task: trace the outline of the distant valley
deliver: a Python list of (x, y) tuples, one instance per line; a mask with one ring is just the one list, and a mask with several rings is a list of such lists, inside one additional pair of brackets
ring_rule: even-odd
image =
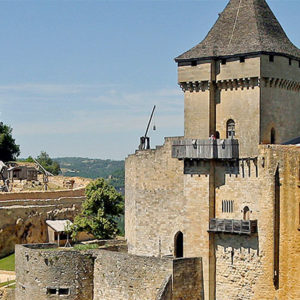
[(124, 165), (124, 160), (118, 161), (110, 160), (94, 159), (78, 157), (62, 157), (58, 158), (54, 158), (53, 160), (59, 162), (63, 176), (78, 177), (82, 177), (95, 179), (101, 177), (107, 179), (109, 183), (113, 185), (119, 192), (124, 192), (124, 178), (125, 174)]

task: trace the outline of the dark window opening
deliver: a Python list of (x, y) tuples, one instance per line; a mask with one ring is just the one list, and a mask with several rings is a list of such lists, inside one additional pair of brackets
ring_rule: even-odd
[(231, 119), (227, 121), (227, 127), (226, 125), (227, 129), (226, 127), (227, 133), (227, 138), (231, 138), (233, 139), (235, 135), (235, 122)]
[(299, 64), (299, 69), (300, 67), (300, 61), (298, 62)]
[(245, 206), (243, 210), (243, 220), (250, 220), (250, 210), (248, 206)]
[(56, 288), (47, 288), (47, 294), (53, 294), (51, 295), (56, 294), (57, 290)]
[(226, 59), (222, 59), (221, 62), (222, 65), (226, 65), (227, 61)]
[(275, 144), (275, 130), (273, 127), (271, 130), (270, 144)]
[(292, 65), (292, 59), (289, 58), (289, 65)]
[(274, 62), (274, 55), (269, 55), (269, 62)]
[(179, 231), (175, 236), (174, 241), (175, 250), (174, 253), (175, 258), (182, 258), (183, 256), (183, 233)]
[(69, 288), (59, 288), (58, 293), (60, 295), (69, 295)]
[(197, 61), (192, 61), (191, 64), (191, 66), (197, 66)]
[(240, 57), (240, 63), (244, 63), (245, 61), (245, 57)]

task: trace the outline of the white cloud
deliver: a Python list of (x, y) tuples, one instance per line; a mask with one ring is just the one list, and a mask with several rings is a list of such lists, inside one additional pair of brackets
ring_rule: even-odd
[[(27, 119), (25, 114), (22, 119), (15, 120), (14, 130), (20, 135), (47, 134), (71, 134), (87, 132), (94, 132), (100, 129), (107, 132), (126, 131), (134, 130), (140, 127), (144, 127), (154, 104), (158, 106), (155, 113), (157, 122), (163, 126), (170, 127), (175, 125), (177, 120), (182, 117), (183, 98), (179, 89), (165, 89), (150, 91), (127, 91), (124, 87), (108, 85), (97, 85), (71, 84), (67, 85), (47, 84), (19, 84), (21, 85), (0, 86), (0, 100), (9, 98), (3, 97), (2, 92), (8, 93), (11, 100), (23, 105), (26, 103), (27, 109), (32, 112)], [(46, 105), (38, 103), (39, 97), (46, 99), (50, 97), (58, 105), (51, 107), (50, 102)], [(27, 92), (32, 94), (33, 97), (28, 96)], [(37, 118), (40, 114), (44, 118)], [(10, 91), (16, 92), (10, 95)], [(24, 113), (22, 110), (19, 115)]]
[[(132, 141), (138, 141), (139, 137), (144, 133), (153, 105), (157, 105), (154, 119), (158, 129), (155, 133), (151, 132), (155, 142), (161, 143), (164, 135), (177, 135), (181, 133), (183, 126), (183, 95), (179, 88), (148, 90), (133, 90), (132, 87), (117, 85), (107, 85), (95, 84), (91, 85), (81, 84), (21, 84), (17, 85), (0, 86), (0, 109), (3, 113), (3, 121), (10, 124), (13, 128), (13, 135), (21, 145), (22, 155), (26, 156), (37, 151), (42, 148), (51, 150), (56, 156), (88, 152), (86, 156), (98, 153), (100, 143), (102, 151), (105, 144), (106, 149), (121, 137), (131, 142), (119, 149), (114, 149), (124, 156), (131, 151), (130, 148), (137, 145), (131, 145)], [(80, 143), (81, 138), (86, 140), (85, 145)], [(75, 148), (70, 145), (75, 144)]]

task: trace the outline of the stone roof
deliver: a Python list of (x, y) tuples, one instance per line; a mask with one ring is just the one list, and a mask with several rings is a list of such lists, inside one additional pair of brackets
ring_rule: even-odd
[(268, 5), (265, 0), (230, 0), (224, 11), (220, 14), (218, 19), (203, 41), (191, 49), (176, 58), (176, 62), (187, 60), (215, 57), (225, 57), (244, 54), (271, 53), (285, 55), (300, 59), (300, 51), (289, 39)]

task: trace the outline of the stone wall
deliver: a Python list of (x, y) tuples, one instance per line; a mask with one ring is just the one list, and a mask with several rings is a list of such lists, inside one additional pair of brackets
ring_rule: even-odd
[(185, 259), (175, 259), (173, 262), (173, 292), (172, 296), (173, 296), (172, 300), (197, 300), (204, 299), (203, 283), (202, 266), (202, 262), (200, 258), (187, 258)]
[[(260, 138), (260, 143), (270, 143), (271, 129), (275, 128), (275, 143), (281, 143), (297, 137), (299, 136), (300, 128), (300, 120), (299, 116), (300, 106), (300, 95), (299, 90), (293, 89), (293, 83), (300, 83), (300, 73), (299, 62), (295, 60), (291, 60), (291, 66), (289, 63), (289, 58), (281, 56), (274, 56), (274, 62), (269, 62), (269, 55), (262, 55), (261, 60), (261, 78), (267, 78), (267, 80), (263, 79), (261, 83), (261, 97), (260, 112), (262, 116), (260, 121), (261, 125)], [(286, 80), (288, 84), (284, 86), (282, 80)]]
[(252, 237), (236, 235), (238, 236), (221, 234), (217, 234), (215, 242), (216, 246), (216, 299), (219, 300), (227, 299), (244, 300), (253, 299), (254, 289), (258, 281), (262, 274), (262, 257), (259, 252), (259, 244), (257, 235)]
[(94, 260), (91, 255), (84, 254), (73, 250), (57, 250), (55, 244), (37, 244), (33, 245), (16, 245), (16, 299), (30, 300), (51, 299), (56, 299), (61, 295), (63, 299), (74, 300), (89, 300), (93, 299), (93, 276)]
[[(293, 300), (300, 299), (300, 233), (299, 229), (300, 217), (300, 173), (300, 147), (290, 146), (268, 145), (270, 146), (260, 146), (260, 156), (265, 158), (265, 166), (261, 181), (262, 189), (262, 195), (259, 200), (260, 206), (260, 216), (258, 221), (259, 231), (259, 252), (262, 257), (261, 261), (263, 273), (258, 279), (254, 291), (255, 293), (253, 299), (257, 300), (262, 299), (270, 300), (277, 299), (286, 299)], [(279, 168), (280, 186), (280, 202), (279, 263), (279, 288), (275, 289), (273, 281), (274, 275), (274, 212), (275, 190), (275, 175), (277, 167)]]
[(59, 248), (54, 244), (34, 244), (30, 245), (16, 245), (16, 299), (32, 300), (43, 299), (56, 299), (63, 295), (63, 299), (90, 300), (110, 300), (114, 299), (125, 300), (203, 300), (202, 258), (188, 258), (174, 259), (170, 257), (161, 258), (137, 256), (118, 252), (100, 249), (83, 251), (76, 251), (72, 248), (66, 249)]
[(73, 190), (50, 192), (30, 192), (8, 193), (0, 193), (0, 257), (4, 256), (13, 252), (15, 244), (28, 243), (36, 243), (47, 242), (47, 228), (45, 220), (50, 219), (68, 219), (72, 220), (79, 213), (82, 203), (85, 198), (84, 193), (84, 189), (76, 189), (78, 190)]
[(179, 231), (184, 231), (183, 224), (184, 219), (182, 215), (184, 208), (183, 181), (182, 171), (183, 169), (183, 162), (171, 158), (171, 152), (172, 139), (166, 139), (165, 145), (155, 150), (138, 151), (135, 155), (130, 156), (126, 159), (125, 178), (125, 232), (128, 245), (128, 250), (131, 254), (151, 256), (172, 255), (174, 250), (173, 246), (175, 234)]
[(11, 288), (0, 288), (0, 300), (16, 300), (15, 293), (15, 289)]
[(172, 272), (172, 260), (168, 259), (162, 259), (151, 257), (143, 257), (130, 255), (123, 253), (111, 252), (103, 250), (96, 253), (94, 276), (94, 300), (109, 300), (113, 299), (132, 300), (156, 299), (158, 291), (164, 281)]
[[(208, 299), (210, 287), (216, 286), (216, 299), (266, 299), (259, 293), (270, 289), (270, 299), (274, 299), (275, 295), (281, 299), (299, 299), (299, 266), (299, 247), (299, 180), (299, 147), (287, 146), (258, 146), (258, 157), (253, 159), (240, 159), (234, 162), (225, 161), (205, 162), (183, 162), (171, 158), (171, 139), (166, 139), (166, 144), (156, 150), (140, 151), (135, 155), (129, 156), (126, 161), (126, 237), (128, 241), (130, 253), (142, 255), (168, 255), (174, 253), (174, 235), (180, 230), (183, 234), (184, 257), (203, 257), (203, 280), (205, 295)], [(215, 234), (215, 240), (208, 234), (209, 220), (213, 215), (217, 218), (243, 220), (243, 208), (249, 206), (249, 218), (258, 222), (258, 233), (250, 236)], [(281, 184), (280, 267), (280, 289), (276, 291), (273, 284), (274, 230), (273, 222), (274, 216), (274, 177), (278, 164)], [(233, 212), (222, 211), (222, 201), (233, 201)], [(217, 261), (214, 267), (214, 255)], [(212, 274), (216, 270), (215, 280)]]

